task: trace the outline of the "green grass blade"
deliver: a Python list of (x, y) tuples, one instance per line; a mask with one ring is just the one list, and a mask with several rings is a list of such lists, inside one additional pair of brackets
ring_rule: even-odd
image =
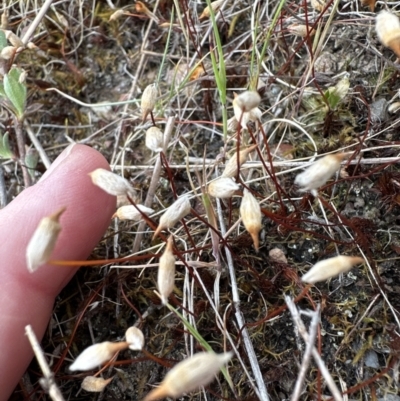
[[(182, 322), (187, 329), (199, 343), (203, 348), (209, 352), (214, 352), (212, 348), (207, 342), (194, 327), (190, 324), (188, 320), (174, 308), (169, 304), (167, 303), (166, 305), (170, 311), (176, 314)], [(233, 384), (228, 373), (226, 368), (224, 366), (221, 370), (224, 376), (233, 391)]]

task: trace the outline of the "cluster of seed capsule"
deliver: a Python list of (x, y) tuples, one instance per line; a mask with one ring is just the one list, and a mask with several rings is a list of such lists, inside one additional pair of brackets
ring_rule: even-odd
[[(242, 197), (240, 208), (240, 215), (244, 226), (252, 238), (255, 250), (259, 250), (259, 234), (262, 227), (262, 211), (259, 202), (249, 189), (241, 190), (240, 186), (235, 180), (239, 173), (241, 167), (247, 160), (250, 153), (256, 150), (257, 145), (252, 145), (234, 154), (226, 163), (221, 176), (209, 183), (206, 188), (209, 195), (216, 198), (227, 199), (237, 195)], [(209, 383), (222, 366), (232, 357), (231, 353), (216, 354), (212, 352), (204, 352), (187, 359), (177, 365), (168, 373), (163, 382), (146, 397), (144, 401), (150, 401), (168, 396), (177, 397), (202, 385)], [(28, 244), (26, 257), (29, 271), (33, 272), (49, 261), (61, 228), (60, 218), (66, 208), (62, 209), (42, 219)], [(71, 366), (69, 370), (91, 370), (109, 361), (118, 352), (126, 349), (141, 350), (144, 344), (144, 334), (136, 327), (131, 327), (126, 334), (126, 341), (114, 343), (108, 341), (91, 346), (81, 353)], [(337, 153), (325, 156), (314, 162), (295, 178), (295, 183), (301, 191), (310, 191), (318, 197), (318, 190), (339, 170), (346, 153)], [(349, 270), (355, 265), (363, 262), (363, 258), (339, 255), (339, 256), (318, 262), (302, 277), (303, 281), (311, 284), (331, 278)], [(173, 238), (171, 234), (166, 243), (166, 248), (159, 260), (157, 283), (162, 302), (166, 305), (175, 285), (175, 262)], [(98, 169), (90, 173), (93, 184), (112, 195), (135, 198), (135, 191), (128, 180), (105, 169)], [(235, 117), (238, 123), (253, 121), (259, 122), (259, 105), (261, 98), (257, 92), (247, 91), (234, 98), (233, 105)], [(165, 210), (161, 217), (153, 238), (159, 235), (161, 231), (170, 229), (191, 212), (190, 195), (184, 194)], [(153, 214), (153, 210), (142, 205), (131, 204), (120, 207), (113, 216), (123, 220), (140, 220), (143, 216)], [(91, 377), (84, 385), (102, 388), (109, 382)], [(163, 140), (162, 136), (156, 140), (146, 138), (146, 143), (150, 144), (154, 151), (160, 151)], [(144, 102), (142, 108), (144, 120), (153, 111), (154, 103)], [(154, 86), (143, 93), (155, 97)], [(153, 129), (149, 135), (160, 136)]]

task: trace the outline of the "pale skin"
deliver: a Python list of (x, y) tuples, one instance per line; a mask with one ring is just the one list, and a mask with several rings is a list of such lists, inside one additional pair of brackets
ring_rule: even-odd
[(0, 212), (0, 401), (7, 401), (34, 356), (25, 333), (25, 326), (31, 324), (38, 338), (42, 338), (51, 316), (55, 298), (76, 272), (76, 268), (47, 265), (30, 274), (26, 268), (25, 253), (26, 246), (40, 219), (56, 211), (63, 206), (67, 208), (60, 220), (62, 229), (51, 259), (64, 260), (85, 260), (106, 231), (115, 208), (116, 198), (106, 193), (92, 184), (88, 173), (98, 168), (110, 169), (108, 163), (100, 153), (84, 145), (75, 145), (66, 149), (56, 160), (40, 181), (32, 187), (25, 190)]

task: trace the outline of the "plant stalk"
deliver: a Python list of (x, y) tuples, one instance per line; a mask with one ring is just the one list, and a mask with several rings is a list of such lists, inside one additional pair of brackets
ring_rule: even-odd
[(46, 0), (45, 2), (40, 9), (36, 16), (34, 20), (30, 25), (23, 37), (22, 39), (21, 39), (25, 47), (28, 44), (34, 32), (47, 12), (53, 0)]
[(24, 183), (25, 187), (27, 188), (32, 185), (31, 177), (27, 168), (25, 165), (25, 158), (26, 154), (25, 147), (25, 140), (23, 131), (22, 126), (22, 121), (20, 120), (16, 117), (14, 117), (14, 123), (18, 149), (19, 153), (19, 157), (23, 175)]
[(53, 373), (50, 369), (36, 336), (30, 324), (25, 327), (25, 332), (28, 338), (34, 353), (44, 376), (44, 378), (40, 380), (40, 382), (44, 390), (48, 391), (50, 398), (54, 401), (64, 401), (64, 398), (61, 393), (55, 382)]
[[(153, 202), (154, 195), (159, 184), (159, 179), (161, 172), (162, 165), (161, 164), (161, 156), (160, 154), (156, 161), (153, 173), (152, 178), (148, 191), (144, 204), (146, 207), (150, 207)], [(166, 153), (170, 139), (172, 134), (172, 130), (175, 122), (175, 115), (168, 118), (164, 134), (164, 138), (163, 151), (165, 155)], [(147, 223), (143, 221), (139, 224), (133, 247), (133, 252), (134, 254), (139, 251), (141, 242), (143, 235), (143, 231)]]

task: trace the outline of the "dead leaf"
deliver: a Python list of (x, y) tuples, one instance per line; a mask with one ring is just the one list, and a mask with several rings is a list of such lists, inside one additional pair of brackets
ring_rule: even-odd
[(371, 12), (374, 12), (376, 1), (377, 0), (361, 0), (361, 4), (364, 6), (368, 6)]

